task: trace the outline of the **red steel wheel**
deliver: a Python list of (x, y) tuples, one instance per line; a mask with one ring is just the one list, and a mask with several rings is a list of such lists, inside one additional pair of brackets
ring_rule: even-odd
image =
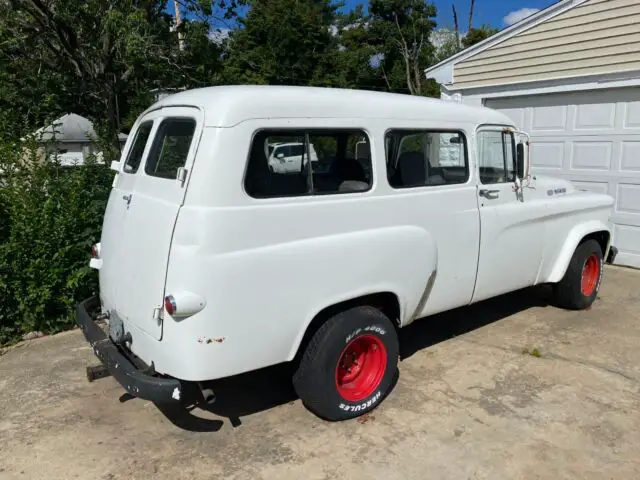
[(588, 297), (592, 295), (597, 285), (600, 273), (600, 262), (599, 257), (595, 254), (591, 254), (586, 260), (582, 270), (581, 281), (581, 292), (584, 296)]
[(387, 362), (387, 352), (384, 344), (379, 337), (372, 335), (363, 335), (356, 338), (346, 345), (341, 354), (336, 369), (336, 384), (338, 392), (344, 399), (350, 402), (358, 402), (370, 396), (379, 386), (384, 376)]

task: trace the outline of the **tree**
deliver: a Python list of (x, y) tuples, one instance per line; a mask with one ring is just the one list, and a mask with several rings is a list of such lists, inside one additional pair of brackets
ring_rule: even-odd
[(377, 53), (380, 57), (380, 68), (389, 90), (405, 92), (414, 95), (422, 95), (431, 93), (432, 85), (424, 79), (423, 70), (433, 63), (435, 50), (430, 40), (431, 34), (435, 26), (436, 9), (434, 5), (423, 0), (371, 0), (369, 8), (373, 43), (377, 48)]
[[(26, 79), (4, 78), (6, 87), (38, 83), (43, 77), (51, 84), (47, 89), (58, 107), (73, 105), (76, 110), (93, 120), (99, 134), (112, 148), (112, 155), (118, 151), (117, 135), (122, 129), (122, 118), (126, 117), (131, 103), (138, 105), (140, 97), (150, 101), (150, 90), (155, 87), (194, 86), (210, 78), (220, 55), (213, 42), (202, 42), (208, 39), (208, 18), (212, 5), (202, 0), (184, 0), (180, 2), (191, 14), (192, 19), (179, 27), (188, 48), (183, 52), (178, 47), (177, 31), (173, 26), (173, 17), (167, 12), (167, 1), (137, 0), (90, 0), (79, 2), (72, 0), (6, 0), (0, 20), (0, 37), (10, 39), (10, 49), (1, 49), (0, 64), (6, 65), (18, 62)], [(216, 0), (216, 5), (232, 8), (236, 3)], [(46, 94), (36, 88), (33, 92), (36, 98)], [(197, 56), (206, 58), (205, 62), (199, 62)], [(51, 89), (52, 84), (60, 89)]]
[(332, 62), (336, 59), (332, 55), (337, 49), (337, 40), (333, 34), (338, 6), (327, 0), (256, 0), (251, 3), (251, 8), (245, 17), (239, 20), (240, 28), (231, 34), (225, 72), (225, 80), (230, 83), (242, 83), (284, 85), (316, 85), (323, 84), (330, 73)]
[(378, 52), (377, 46), (373, 45), (369, 17), (365, 15), (363, 5), (358, 5), (355, 9), (349, 12), (337, 15), (335, 23), (335, 34), (338, 44), (336, 49), (332, 51), (331, 71), (327, 83), (346, 88), (353, 88), (379, 90), (387, 90), (387, 86), (382, 75), (379, 66), (382, 57)]
[(467, 48), (480, 42), (499, 32), (499, 29), (494, 28), (488, 25), (484, 25), (479, 28), (471, 28), (467, 33), (462, 40), (462, 44), (463, 48)]

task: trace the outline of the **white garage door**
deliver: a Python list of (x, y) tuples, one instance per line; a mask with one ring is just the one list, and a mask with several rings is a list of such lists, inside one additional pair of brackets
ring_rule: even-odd
[(568, 179), (579, 188), (592, 191), (608, 193), (617, 199), (612, 220), (613, 242), (620, 250), (616, 263), (640, 268), (640, 88), (620, 89), (495, 99), (485, 99), (486, 106), (502, 111), (514, 120), (518, 126), (530, 133), (532, 142), (532, 164), (534, 172)]

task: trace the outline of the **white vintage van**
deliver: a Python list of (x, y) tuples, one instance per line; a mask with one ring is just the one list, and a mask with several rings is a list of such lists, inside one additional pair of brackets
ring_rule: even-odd
[[(91, 267), (99, 270), (100, 295), (78, 304), (77, 321), (103, 365), (87, 372), (90, 379), (112, 374), (130, 394), (157, 402), (180, 402), (187, 386), (284, 362), (295, 361), (294, 387), (307, 408), (326, 420), (340, 420), (358, 416), (376, 407), (389, 391), (398, 363), (397, 330), (420, 318), (536, 284), (553, 284), (558, 305), (578, 310), (592, 305), (600, 286), (604, 260), (614, 256), (609, 227), (613, 198), (577, 190), (566, 181), (529, 174), (527, 138), (508, 117), (496, 111), (425, 98), (360, 91), (298, 87), (240, 86), (197, 89), (166, 97), (144, 112), (134, 125), (120, 160), (111, 166), (116, 172), (100, 239), (92, 251)], [(298, 169), (269, 169), (270, 145), (303, 144), (307, 158), (313, 144), (315, 161), (297, 161)], [(94, 321), (108, 318), (108, 336)], [(212, 400), (212, 392), (203, 388), (205, 399)]]

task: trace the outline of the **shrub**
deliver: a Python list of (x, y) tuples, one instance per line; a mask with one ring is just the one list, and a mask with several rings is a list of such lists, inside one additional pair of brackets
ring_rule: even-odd
[(14, 340), (24, 333), (35, 330), (51, 334), (73, 326), (75, 303), (97, 291), (97, 275), (88, 266), (91, 245), (99, 239), (103, 215), (113, 176), (108, 166), (91, 162), (84, 166), (62, 167), (55, 157), (46, 159), (38, 158), (38, 150), (34, 140), (23, 142), (0, 141), (0, 344)]

